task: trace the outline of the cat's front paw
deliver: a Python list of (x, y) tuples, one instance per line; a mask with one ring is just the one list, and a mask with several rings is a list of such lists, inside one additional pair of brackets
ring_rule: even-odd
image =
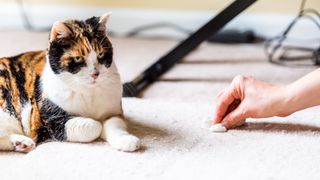
[(15, 151), (25, 153), (27, 153), (33, 150), (36, 146), (34, 142), (31, 138), (21, 135), (12, 135), (11, 140), (12, 143)]
[(116, 149), (121, 151), (132, 152), (138, 150), (140, 147), (140, 139), (135, 136), (128, 134), (125, 134), (121, 135), (116, 136), (118, 137), (109, 138), (108, 141), (111, 146)]

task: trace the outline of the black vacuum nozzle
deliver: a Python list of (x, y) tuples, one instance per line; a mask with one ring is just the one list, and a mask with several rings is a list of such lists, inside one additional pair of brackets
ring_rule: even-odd
[(128, 83), (123, 84), (123, 97), (136, 97), (138, 94), (139, 93), (135, 85), (131, 82), (126, 82)]

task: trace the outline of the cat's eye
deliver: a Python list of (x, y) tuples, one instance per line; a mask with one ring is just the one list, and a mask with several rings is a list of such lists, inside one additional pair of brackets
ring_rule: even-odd
[(98, 55), (98, 58), (102, 58), (104, 56), (104, 52), (100, 52)]
[(79, 63), (81, 63), (83, 60), (83, 58), (79, 56), (75, 56), (77, 57), (73, 57), (74, 62)]

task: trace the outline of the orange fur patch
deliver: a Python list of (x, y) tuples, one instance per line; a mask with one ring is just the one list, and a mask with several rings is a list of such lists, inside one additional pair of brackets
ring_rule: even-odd
[[(15, 74), (16, 72), (22, 73), (24, 80), (24, 84), (19, 84), (22, 85), (27, 96), (29, 103), (31, 103), (32, 109), (30, 123), (30, 134), (27, 134), (35, 141), (37, 137), (37, 129), (41, 126), (41, 122), (39, 108), (35, 98), (36, 81), (37, 77), (41, 75), (45, 64), (46, 51), (35, 51), (33, 52), (28, 52), (21, 55), (15, 57), (3, 58), (0, 59), (0, 71), (6, 71), (8, 76), (0, 76), (0, 104), (2, 108), (6, 107), (8, 103), (11, 103), (16, 113), (18, 121), (21, 121), (21, 116), (22, 106), (20, 96), (21, 92), (20, 91), (18, 82), (22, 82), (17, 79), (23, 77), (16, 77)], [(5, 90), (10, 92), (11, 98), (11, 102), (6, 102), (6, 99), (2, 98), (4, 97), (3, 92)]]

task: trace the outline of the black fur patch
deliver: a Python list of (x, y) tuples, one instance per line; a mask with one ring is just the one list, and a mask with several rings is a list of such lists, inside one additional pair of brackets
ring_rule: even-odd
[(72, 118), (68, 113), (48, 99), (45, 99), (42, 106), (40, 110), (40, 115), (42, 120), (43, 126), (38, 129), (38, 138), (37, 143), (40, 143), (49, 140), (55, 140), (62, 141), (66, 139), (65, 129), (65, 125), (68, 120)]
[(107, 48), (109, 49), (105, 52), (103, 57), (102, 58), (98, 58), (98, 61), (99, 63), (104, 65), (108, 68), (111, 66), (113, 57), (113, 51), (112, 46), (111, 48)]
[(103, 32), (99, 31), (99, 26), (100, 26), (99, 22), (100, 18), (95, 16), (94, 16), (90, 18), (86, 20), (85, 19), (85, 23), (89, 25), (90, 26), (91, 26), (92, 31), (92, 35), (104, 35), (105, 32)]
[(35, 95), (36, 102), (40, 102), (42, 99), (42, 86), (40, 76), (36, 76), (35, 85), (35, 92), (34, 97)]
[[(54, 41), (50, 43), (50, 47), (48, 51), (49, 63), (52, 69), (55, 74), (60, 74), (63, 70), (61, 66), (60, 59), (66, 50), (70, 48), (71, 46), (71, 42), (67, 43), (68, 39), (57, 39), (59, 40), (54, 40)], [(71, 41), (70, 38), (69, 41)]]
[(3, 94), (3, 99), (5, 99), (6, 103), (5, 111), (6, 109), (10, 115), (12, 115), (17, 118), (18, 117), (17, 114), (16, 110), (13, 105), (12, 102), (12, 98), (11, 94), (8, 89), (7, 89), (3, 87), (1, 87)]
[[(4, 77), (4, 79), (8, 80), (9, 78), (9, 73), (7, 69), (2, 69), (4, 70), (0, 70), (0, 76)], [(6, 66), (4, 64), (1, 65)]]
[(27, 93), (26, 93), (24, 85), (26, 81), (25, 76), (24, 69), (23, 71), (22, 66), (20, 62), (13, 62), (15, 63), (10, 63), (9, 66), (11, 72), (13, 76), (16, 80), (17, 88), (19, 89), (20, 95), (20, 102), (22, 106), (28, 101)]
[(75, 61), (71, 60), (68, 64), (67, 68), (66, 69), (67, 71), (73, 74), (74, 74), (78, 73), (81, 69), (81, 68), (86, 66), (86, 63), (85, 62), (77, 63)]

